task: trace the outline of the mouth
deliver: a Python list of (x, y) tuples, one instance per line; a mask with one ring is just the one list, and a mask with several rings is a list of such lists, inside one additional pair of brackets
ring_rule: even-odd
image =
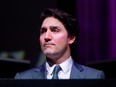
[(54, 46), (56, 44), (51, 43), (47, 43), (43, 45), (45, 46), (43, 47), (50, 46)]

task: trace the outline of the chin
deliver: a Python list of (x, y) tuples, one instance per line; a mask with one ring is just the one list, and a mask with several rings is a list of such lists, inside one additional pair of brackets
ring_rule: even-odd
[(43, 52), (46, 56), (49, 55), (53, 55), (55, 53), (51, 50), (44, 50)]
[(49, 59), (53, 59), (57, 58), (57, 55), (54, 53), (46, 53), (46, 55), (45, 53), (46, 57), (51, 58)]

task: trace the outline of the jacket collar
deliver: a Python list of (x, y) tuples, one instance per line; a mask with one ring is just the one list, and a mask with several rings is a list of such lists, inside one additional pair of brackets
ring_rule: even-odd
[(45, 63), (40, 66), (36, 68), (35, 69), (33, 74), (31, 75), (33, 75), (32, 78), (37, 79), (46, 79), (47, 77), (46, 76), (46, 72)]
[(80, 65), (74, 62), (73, 66), (72, 67), (70, 78), (73, 79), (84, 79), (86, 75), (85, 74), (83, 71), (84, 71), (83, 67)]

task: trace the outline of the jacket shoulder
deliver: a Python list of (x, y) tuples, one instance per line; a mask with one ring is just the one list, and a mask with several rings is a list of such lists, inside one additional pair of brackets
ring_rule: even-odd
[(17, 72), (14, 78), (17, 79), (32, 79), (36, 73), (40, 73), (43, 69), (44, 66), (42, 65), (40, 66), (34, 67), (27, 70), (21, 72)]
[(86, 76), (90, 77), (89, 76), (96, 78), (101, 78), (99, 79), (105, 78), (105, 75), (103, 71), (101, 70), (90, 67), (84, 65), (80, 65), (83, 67), (84, 71), (86, 74)]
[(74, 64), (81, 74), (81, 75), (85, 75), (85, 78), (97, 79), (100, 78), (100, 79), (105, 78), (105, 75), (103, 71), (98, 69), (93, 68), (85, 65), (81, 65), (81, 64), (76, 63)]

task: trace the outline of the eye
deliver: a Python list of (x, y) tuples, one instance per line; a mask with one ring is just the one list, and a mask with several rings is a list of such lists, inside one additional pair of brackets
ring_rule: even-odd
[(50, 31), (55, 32), (59, 32), (59, 30), (57, 29), (53, 29)]
[(54, 32), (59, 32), (61, 30), (57, 27), (51, 27), (51, 31)]
[(40, 30), (40, 34), (42, 34), (46, 32), (48, 30), (45, 28), (41, 28)]

